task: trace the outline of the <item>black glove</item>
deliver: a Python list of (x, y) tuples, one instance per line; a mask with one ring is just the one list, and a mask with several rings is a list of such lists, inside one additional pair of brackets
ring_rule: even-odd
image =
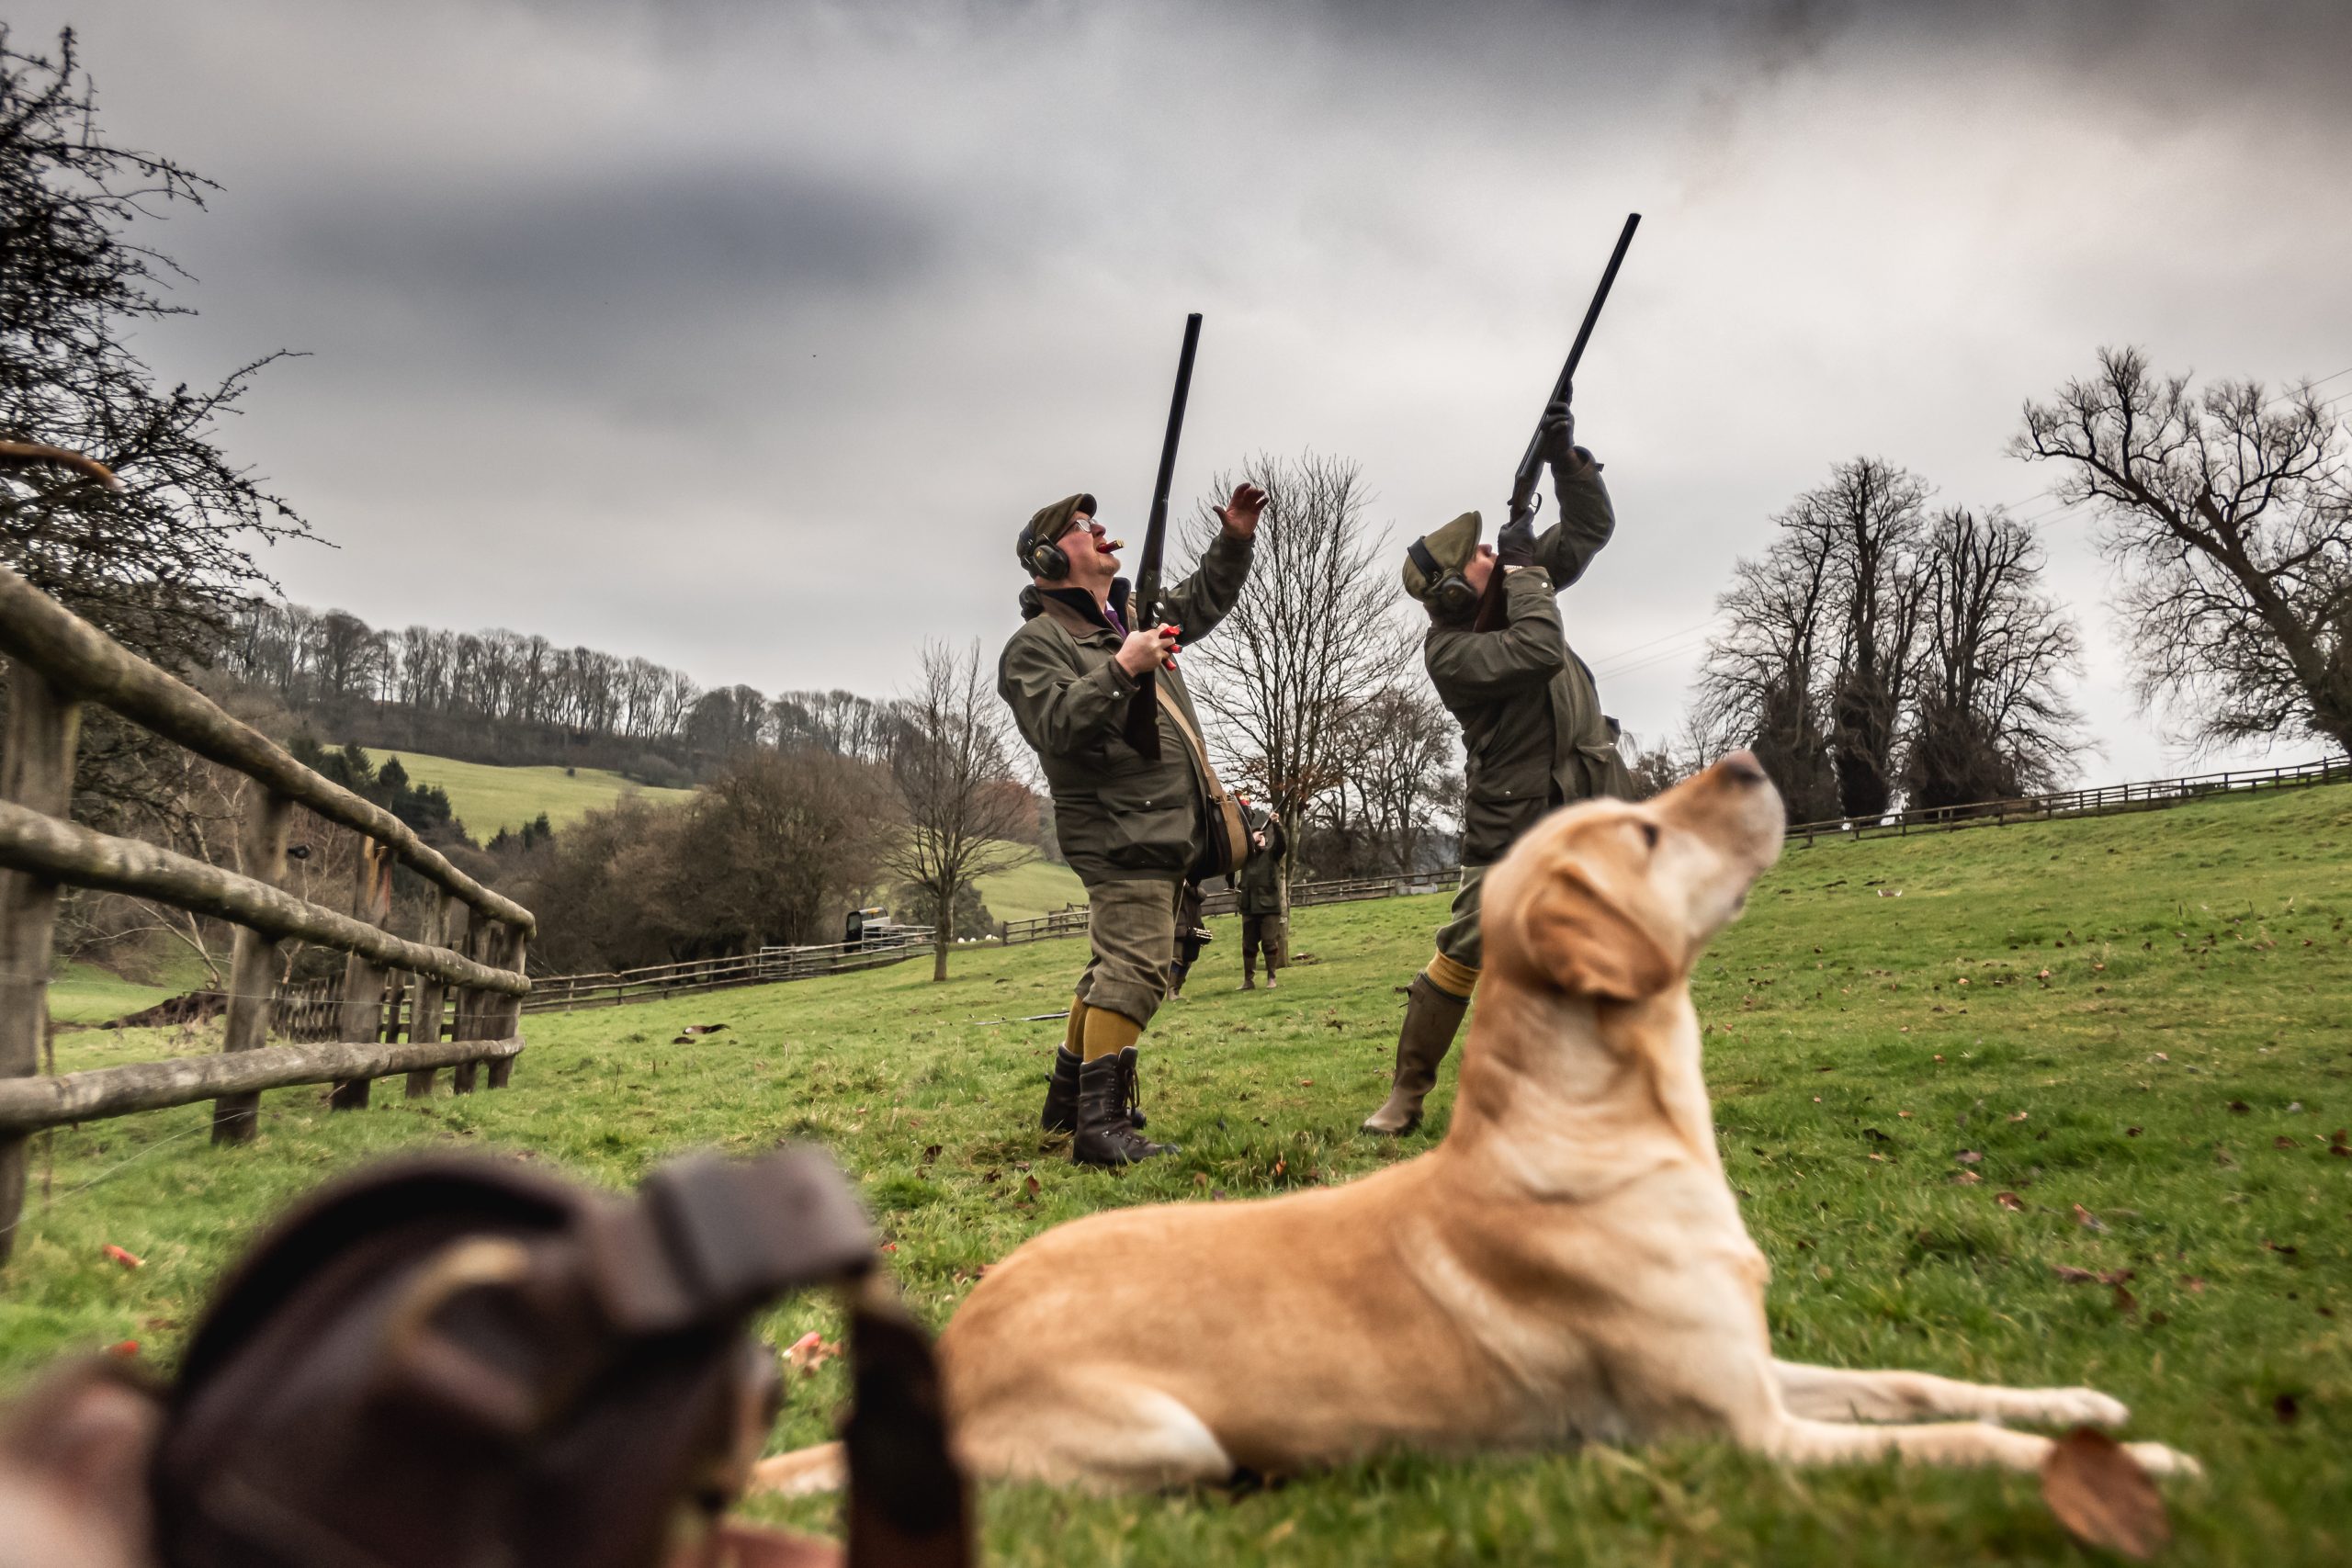
[(1498, 534), (1496, 558), (1498, 568), (1525, 567), (1534, 565), (1536, 536), (1532, 510), (1527, 515), (1507, 522)]
[(1549, 404), (1539, 425), (1539, 452), (1544, 460), (1558, 474), (1574, 470), (1582, 465), (1575, 446), (1575, 416), (1568, 403), (1562, 401)]

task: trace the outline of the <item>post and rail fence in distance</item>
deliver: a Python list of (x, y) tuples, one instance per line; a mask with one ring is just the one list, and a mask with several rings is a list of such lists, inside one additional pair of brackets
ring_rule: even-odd
[[(0, 1262), (10, 1255), (25, 1193), (28, 1137), (43, 1128), (211, 1100), (216, 1145), (252, 1138), (262, 1090), (330, 1082), (336, 1109), (366, 1106), (373, 1078), (402, 1073), (411, 1097), (431, 1093), (439, 1068), (452, 1067), (455, 1089), (469, 1092), (484, 1063), (492, 1088), (504, 1086), (520, 1048), (519, 1006), (532, 987), (523, 970), (536, 920), (530, 911), (467, 876), (390, 813), (331, 782), (172, 675), (126, 649), (6, 568), (0, 568), (0, 655), (7, 658), (8, 711), (0, 766)], [(237, 928), (219, 1054), (50, 1076), (38, 1072), (48, 1025), (47, 987), (59, 890), (69, 886), (128, 895), (228, 922)], [(72, 822), (69, 811), (81, 713), (91, 703), (248, 780), (237, 874), (143, 841), (97, 832)], [(359, 835), (364, 846), (356, 918), (284, 891), (288, 832), (296, 806)], [(345, 953), (345, 972), (331, 996), (278, 997), (278, 945), (294, 938)], [(437, 890), (418, 942), (389, 931), (393, 864), (405, 864)], [(280, 1011), (301, 1043), (267, 1045), (273, 1013)]]

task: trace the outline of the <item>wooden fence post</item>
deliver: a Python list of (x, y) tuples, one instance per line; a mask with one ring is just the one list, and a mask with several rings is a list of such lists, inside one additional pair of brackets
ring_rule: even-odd
[[(0, 1077), (30, 1077), (39, 1072), (40, 1049), (48, 1030), (47, 987), (59, 885), (26, 873), (0, 872)], [(57, 818), (69, 812), (78, 733), (80, 705), (40, 672), (17, 660), (10, 670), (6, 753), (0, 760), (0, 797)], [(20, 1135), (0, 1135), (0, 1264), (12, 1253), (26, 1188), (28, 1139)]]
[[(411, 1043), (433, 1043), (440, 1038), (445, 1008), (446, 984), (435, 976), (416, 975), (408, 1036)], [(456, 894), (443, 892), (435, 898), (427, 912), (420, 940), (434, 946), (448, 946), (450, 930), (464, 919), (465, 906)], [(438, 1069), (423, 1069), (407, 1075), (405, 1093), (407, 1098), (427, 1098), (434, 1092)]]
[[(495, 994), (474, 987), (464, 987), (458, 991), (457, 1025), (452, 1038), (469, 1042), (482, 1039), (486, 1011)], [(475, 961), (496, 967), (496, 936), (501, 928), (491, 917), (478, 910), (469, 910), (463, 953)], [(453, 1094), (471, 1094), (478, 1085), (479, 1064), (470, 1060), (453, 1065), (451, 1075)]]
[[(248, 1051), (266, 1043), (277, 976), (279, 942), (251, 928), (240, 927), (235, 933), (222, 1046), (223, 1053)], [(241, 862), (247, 874), (276, 886), (283, 883), (293, 802), (256, 782), (251, 782), (241, 832)], [(222, 1097), (214, 1102), (212, 1141), (217, 1145), (249, 1142), (257, 1128), (258, 1092)]]
[[(488, 1032), (487, 1038), (503, 1038), (519, 1034), (523, 997), (518, 996), (498, 996), (493, 1003), (497, 1025)], [(526, 966), (528, 937), (520, 926), (505, 926), (505, 961), (502, 965), (521, 974)], [(490, 1063), (487, 1076), (488, 1087), (494, 1089), (508, 1087), (515, 1060), (512, 1055), (499, 1057)]]
[[(376, 1043), (382, 1037), (385, 971), (356, 953), (346, 956), (337, 1038), (344, 1043)], [(388, 924), (391, 907), (393, 857), (390, 845), (363, 838), (355, 917), (379, 928)], [(370, 1103), (371, 1079), (338, 1080), (330, 1094), (329, 1104), (334, 1110), (363, 1109)]]

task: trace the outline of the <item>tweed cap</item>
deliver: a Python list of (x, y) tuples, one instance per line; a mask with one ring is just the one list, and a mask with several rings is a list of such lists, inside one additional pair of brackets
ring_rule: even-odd
[(1439, 577), (1427, 575), (1409, 553), (1402, 570), (1402, 583), (1406, 592), (1417, 602), (1424, 602), (1430, 588), (1444, 575), (1460, 571), (1476, 556), (1482, 526), (1482, 514), (1473, 510), (1422, 536), (1419, 542), (1439, 566)]

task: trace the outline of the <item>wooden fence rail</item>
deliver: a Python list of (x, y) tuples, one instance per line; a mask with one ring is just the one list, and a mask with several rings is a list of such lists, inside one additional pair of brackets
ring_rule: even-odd
[(537, 977), (523, 1008), (527, 1012), (564, 1011), (699, 993), (740, 986), (772, 983), (855, 972), (892, 964), (931, 951), (929, 931), (902, 930), (891, 941), (765, 948), (751, 954), (693, 960), (621, 971)]
[[(217, 1145), (251, 1138), (262, 1090), (332, 1081), (335, 1108), (365, 1106), (374, 1077), (405, 1072), (410, 1095), (430, 1093), (439, 1067), (452, 1067), (453, 1088), (467, 1091), (485, 1061), (492, 1088), (503, 1085), (518, 1050), (526, 949), (537, 925), (531, 912), (463, 874), (387, 811), (326, 779), (167, 672), (140, 659), (5, 568), (0, 568), (0, 654), (9, 659), (6, 747), (0, 754), (0, 1263), (10, 1256), (25, 1194), (26, 1135), (40, 1128), (211, 1099)], [(48, 1029), (47, 987), (58, 895), (67, 886), (125, 893), (236, 925), (220, 1054), (43, 1077), (37, 1071)], [(68, 811), (83, 705), (96, 704), (249, 780), (239, 844), (241, 873), (73, 823)], [(284, 891), (288, 832), (296, 806), (359, 834), (364, 849), (350, 916)], [(345, 972), (333, 998), (277, 996), (278, 949), (285, 940), (307, 941), (345, 953)], [(439, 891), (420, 942), (389, 931), (394, 864), (406, 864)], [(274, 1015), (312, 1037), (309, 1044), (267, 1045)]]

